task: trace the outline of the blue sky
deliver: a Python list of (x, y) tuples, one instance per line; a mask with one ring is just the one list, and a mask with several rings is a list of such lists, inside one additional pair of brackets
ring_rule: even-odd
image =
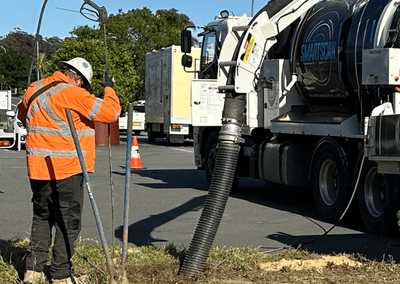
[[(117, 14), (119, 9), (123, 9), (123, 13), (133, 9), (149, 8), (153, 13), (159, 9), (169, 9), (173, 8), (177, 9), (179, 13), (183, 13), (189, 16), (196, 26), (202, 26), (213, 19), (222, 10), (232, 11), (236, 15), (241, 15), (245, 13), (250, 16), (251, 14), (252, 0), (239, 1), (217, 0), (204, 0), (200, 1), (182, 0), (154, 0), (150, 1), (136, 0), (93, 0), (99, 7), (104, 6), (107, 10), (109, 14)], [(64, 10), (65, 9), (78, 11), (84, 2), (83, 0), (70, 0), (66, 1), (54, 0), (48, 0), (44, 13), (40, 30), (40, 34), (45, 37), (57, 36), (61, 38), (69, 36), (74, 27), (87, 25), (95, 27), (96, 23), (89, 20), (78, 13)], [(0, 20), (0, 36), (4, 36), (18, 28), (35, 36), (40, 13), (44, 0), (2, 0)], [(266, 4), (268, 0), (254, 0), (254, 14)]]

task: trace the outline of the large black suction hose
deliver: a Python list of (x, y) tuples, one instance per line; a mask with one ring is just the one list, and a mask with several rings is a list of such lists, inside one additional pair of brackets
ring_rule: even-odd
[[(203, 210), (192, 240), (178, 274), (193, 276), (204, 268), (208, 254), (211, 248), (224, 211), (229, 196), (233, 181), (237, 164), (240, 148), (239, 140), (241, 127), (239, 123), (234, 123), (235, 120), (226, 120), (221, 129), (219, 136), (218, 148), (216, 157), (215, 166), (208, 194), (206, 198)], [(241, 122), (245, 101), (231, 98), (226, 100), (225, 105), (237, 105), (233, 108), (240, 113), (240, 120), (236, 120)]]
[[(222, 125), (218, 140), (217, 153), (213, 175), (204, 207), (188, 250), (179, 270), (178, 275), (194, 276), (199, 272), (203, 270), (210, 250), (223, 215), (230, 192), (236, 169), (240, 150), (241, 136), (241, 126), (246, 103), (246, 95), (233, 93), (226, 95), (222, 120)], [(259, 14), (266, 11), (270, 18), (293, 0), (271, 0), (252, 20), (256, 19)], [(227, 85), (232, 85), (235, 72), (235, 68), (231, 68), (228, 80)], [(235, 52), (233, 60), (237, 61), (240, 45), (240, 43)]]

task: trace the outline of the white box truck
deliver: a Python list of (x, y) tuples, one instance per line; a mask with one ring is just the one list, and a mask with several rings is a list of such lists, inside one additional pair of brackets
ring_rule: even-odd
[(166, 138), (167, 143), (183, 143), (185, 138), (193, 138), (192, 121), (191, 98), (191, 81), (196, 78), (195, 67), (199, 63), (200, 49), (196, 48), (192, 49), (193, 62), (192, 67), (184, 69), (181, 64), (182, 55), (180, 46), (171, 46), (146, 54), (145, 95), (146, 104), (145, 111), (145, 118), (149, 142), (154, 142), (156, 138)]

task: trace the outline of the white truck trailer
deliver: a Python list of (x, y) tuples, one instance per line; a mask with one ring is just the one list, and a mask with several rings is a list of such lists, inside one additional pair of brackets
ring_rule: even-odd
[(26, 130), (22, 123), (17, 117), (17, 108), (12, 106), (12, 95), (11, 90), (1, 90), (0, 93), (0, 148), (11, 148), (16, 147), (18, 151), (21, 150), (22, 145), (25, 143)]
[(181, 64), (181, 60), (182, 54), (180, 50), (180, 46), (171, 46), (146, 54), (145, 94), (146, 107), (145, 108), (145, 118), (149, 142), (154, 142), (156, 138), (166, 138), (167, 143), (183, 143), (185, 138), (192, 138), (191, 86), (191, 82), (196, 74), (194, 70), (200, 55), (200, 49), (196, 48), (192, 49), (193, 65), (185, 71)]
[[(195, 164), (200, 169), (204, 169), (210, 182), (210, 191), (223, 195), (241, 177), (250, 177), (293, 187), (312, 187), (318, 210), (327, 221), (335, 222), (341, 218), (354, 192), (360, 213), (367, 229), (380, 234), (393, 227), (397, 222), (396, 214), (399, 208), (400, 118), (400, 93), (394, 89), (400, 82), (400, 2), (392, 0), (315, 1), (299, 0), (272, 0), (251, 20), (246, 16), (235, 18), (224, 13), (212, 27), (205, 29), (203, 42), (207, 43), (209, 39), (216, 44), (203, 44), (199, 77), (192, 85), (192, 110), (194, 130)], [(209, 47), (215, 49), (216, 59), (210, 61), (207, 57)], [(190, 48), (182, 46), (182, 50), (189, 54)], [(191, 42), (187, 37), (181, 42)]]

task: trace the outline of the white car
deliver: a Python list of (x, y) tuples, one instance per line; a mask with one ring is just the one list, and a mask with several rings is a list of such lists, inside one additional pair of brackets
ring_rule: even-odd
[[(142, 132), (140, 131), (145, 131), (146, 127), (145, 120), (145, 104), (144, 99), (143, 101), (139, 101), (139, 104), (134, 106), (132, 118), (132, 131), (136, 134), (134, 135), (138, 135)], [(122, 131), (127, 131), (127, 126), (128, 114), (126, 111), (124, 117), (119, 117), (119, 130)]]

